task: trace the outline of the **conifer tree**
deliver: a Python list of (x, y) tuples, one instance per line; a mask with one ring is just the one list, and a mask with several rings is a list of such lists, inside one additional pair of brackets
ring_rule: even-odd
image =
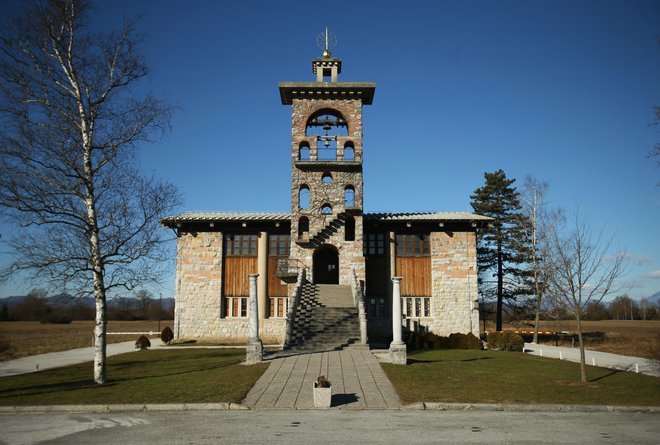
[(479, 285), (482, 296), (492, 292), (491, 280), (485, 280), (484, 277), (491, 276), (496, 278), (496, 331), (502, 331), (502, 309), (504, 300), (514, 300), (519, 295), (529, 293), (529, 288), (525, 282), (528, 273), (523, 266), (525, 262), (525, 234), (521, 227), (525, 217), (521, 214), (521, 206), (519, 200), (519, 194), (513, 184), (516, 179), (507, 179), (505, 172), (501, 169), (492, 173), (484, 172), (485, 182), (484, 186), (477, 188), (471, 198), (471, 205), (476, 213), (493, 218), (492, 224), (477, 231), (478, 246), (477, 256), (480, 278)]

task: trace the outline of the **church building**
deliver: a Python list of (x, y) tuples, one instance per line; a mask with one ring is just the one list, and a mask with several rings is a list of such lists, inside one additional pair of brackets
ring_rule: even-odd
[(174, 331), (176, 339), (197, 339), (241, 343), (248, 338), (249, 274), (257, 274), (257, 294), (260, 337), (264, 343), (304, 349), (338, 348), (354, 342), (386, 343), (392, 336), (392, 278), (399, 277), (403, 329), (429, 331), (443, 336), (456, 332), (479, 334), (476, 250), (476, 229), (488, 223), (489, 218), (466, 212), (410, 213), (372, 213), (363, 210), (363, 152), (363, 107), (372, 105), (376, 83), (339, 81), (343, 61), (332, 56), (327, 45), (322, 57), (312, 60), (313, 82), (280, 82), (281, 103), (292, 109), (291, 172), (291, 208), (289, 213), (231, 213), (213, 212), (185, 213), (164, 218), (162, 224), (177, 231), (176, 297)]

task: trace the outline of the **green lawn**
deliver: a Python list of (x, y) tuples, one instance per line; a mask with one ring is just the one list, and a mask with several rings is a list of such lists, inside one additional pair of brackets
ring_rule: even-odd
[(435, 350), (408, 354), (408, 366), (382, 364), (383, 368), (395, 387), (403, 403), (426, 402), (511, 403), (576, 404), (631, 405), (660, 406), (660, 378), (638, 374), (588, 366), (587, 374), (590, 382), (584, 384), (579, 382), (579, 364), (512, 352), (465, 350)]
[(109, 385), (98, 386), (93, 383), (91, 362), (73, 366), (18, 376), (0, 378), (0, 405), (90, 404), (141, 403), (193, 403), (240, 402), (269, 365), (265, 364), (246, 366), (238, 364), (245, 359), (245, 349), (224, 349), (162, 350), (147, 350), (119, 355), (108, 358)]

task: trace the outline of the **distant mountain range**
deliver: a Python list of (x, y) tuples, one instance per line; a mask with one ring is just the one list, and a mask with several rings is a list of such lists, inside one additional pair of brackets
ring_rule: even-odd
[[(62, 293), (46, 297), (45, 300), (50, 307), (63, 307), (77, 305), (93, 308), (95, 307), (95, 299), (89, 296), (85, 297), (75, 297), (66, 293)], [(3, 298), (0, 298), (0, 305), (7, 304), (7, 306), (11, 306), (22, 303), (26, 299), (26, 295), (20, 296), (11, 296)], [(174, 307), (174, 298), (162, 298), (162, 309), (167, 310)], [(120, 306), (116, 299), (110, 298), (107, 302), (107, 306), (110, 308)], [(151, 304), (158, 304), (159, 298), (151, 298)]]

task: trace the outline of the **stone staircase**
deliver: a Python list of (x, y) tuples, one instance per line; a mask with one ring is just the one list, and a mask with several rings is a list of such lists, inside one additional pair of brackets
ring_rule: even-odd
[(303, 287), (301, 298), (294, 318), (292, 338), (289, 349), (300, 351), (318, 351), (339, 350), (353, 343), (359, 342), (360, 336), (360, 330), (358, 312), (354, 304), (350, 286), (306, 283)]
[(309, 237), (309, 239), (300, 239), (295, 242), (304, 247), (319, 247), (328, 241), (341, 227), (345, 225), (347, 217), (347, 214), (342, 212), (337, 214), (324, 228), (314, 235)]

